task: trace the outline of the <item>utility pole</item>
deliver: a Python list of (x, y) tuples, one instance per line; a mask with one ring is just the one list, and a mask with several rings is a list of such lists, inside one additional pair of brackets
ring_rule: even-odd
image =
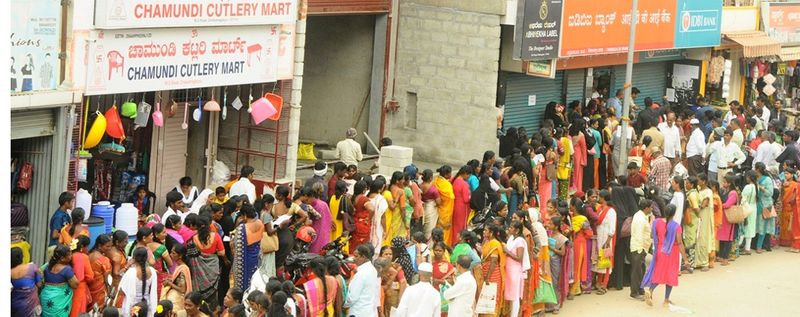
[(624, 95), (622, 119), (620, 123), (621, 127), (620, 140), (619, 146), (623, 147), (619, 152), (619, 157), (616, 175), (624, 175), (627, 167), (628, 153), (628, 140), (627, 138), (629, 126), (629, 119), (631, 103), (632, 79), (632, 75), (634, 56), (635, 31), (638, 18), (637, 12), (638, 0), (632, 0), (631, 19), (628, 50), (627, 54), (626, 73), (624, 88)]

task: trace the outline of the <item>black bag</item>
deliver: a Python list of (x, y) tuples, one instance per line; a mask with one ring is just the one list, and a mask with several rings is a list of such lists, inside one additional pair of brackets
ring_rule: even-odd
[(584, 131), (585, 138), (587, 151), (593, 148), (597, 141), (594, 137), (590, 130), (585, 130), (587, 131)]
[(10, 221), (11, 223), (11, 227), (25, 227), (29, 225), (29, 211), (26, 205), (19, 203), (11, 203), (11, 217)]

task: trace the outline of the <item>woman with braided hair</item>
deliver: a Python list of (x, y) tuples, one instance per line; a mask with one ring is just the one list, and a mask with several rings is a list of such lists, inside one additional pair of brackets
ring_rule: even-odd
[(158, 296), (157, 291), (157, 271), (148, 263), (148, 251), (146, 247), (138, 247), (133, 252), (132, 259), (133, 263), (123, 276), (119, 286), (119, 296), (124, 296), (121, 309), (121, 316), (126, 317), (131, 316), (131, 310), (137, 303), (144, 302), (148, 304), (148, 316), (154, 316)]

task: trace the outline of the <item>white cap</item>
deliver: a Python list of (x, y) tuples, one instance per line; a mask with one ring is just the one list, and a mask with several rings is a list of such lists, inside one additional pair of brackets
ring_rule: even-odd
[(700, 121), (698, 119), (694, 118), (690, 120), (690, 124), (700, 124)]
[(427, 262), (423, 262), (418, 265), (418, 271), (421, 272), (425, 272), (432, 273), (432, 266), (431, 264)]

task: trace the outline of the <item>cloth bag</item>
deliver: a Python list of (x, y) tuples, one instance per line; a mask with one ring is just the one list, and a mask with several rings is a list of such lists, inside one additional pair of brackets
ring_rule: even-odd
[(606, 254), (610, 253), (610, 249), (599, 249), (598, 251), (597, 268), (602, 269), (607, 269), (611, 267), (611, 258)]
[(480, 314), (494, 314), (496, 310), (497, 298), (497, 290), (498, 286), (497, 283), (488, 283), (490, 284), (485, 284), (481, 290), (481, 292), (476, 304), (475, 313)]
[(545, 280), (540, 278), (539, 282), (539, 286), (536, 290), (536, 293), (534, 299), (534, 303), (557, 304), (558, 302), (556, 294), (554, 289), (551, 283)]
[(260, 246), (261, 250), (261, 253), (267, 253), (274, 252), (278, 250), (279, 242), (277, 234), (274, 235), (264, 234), (262, 238)]

